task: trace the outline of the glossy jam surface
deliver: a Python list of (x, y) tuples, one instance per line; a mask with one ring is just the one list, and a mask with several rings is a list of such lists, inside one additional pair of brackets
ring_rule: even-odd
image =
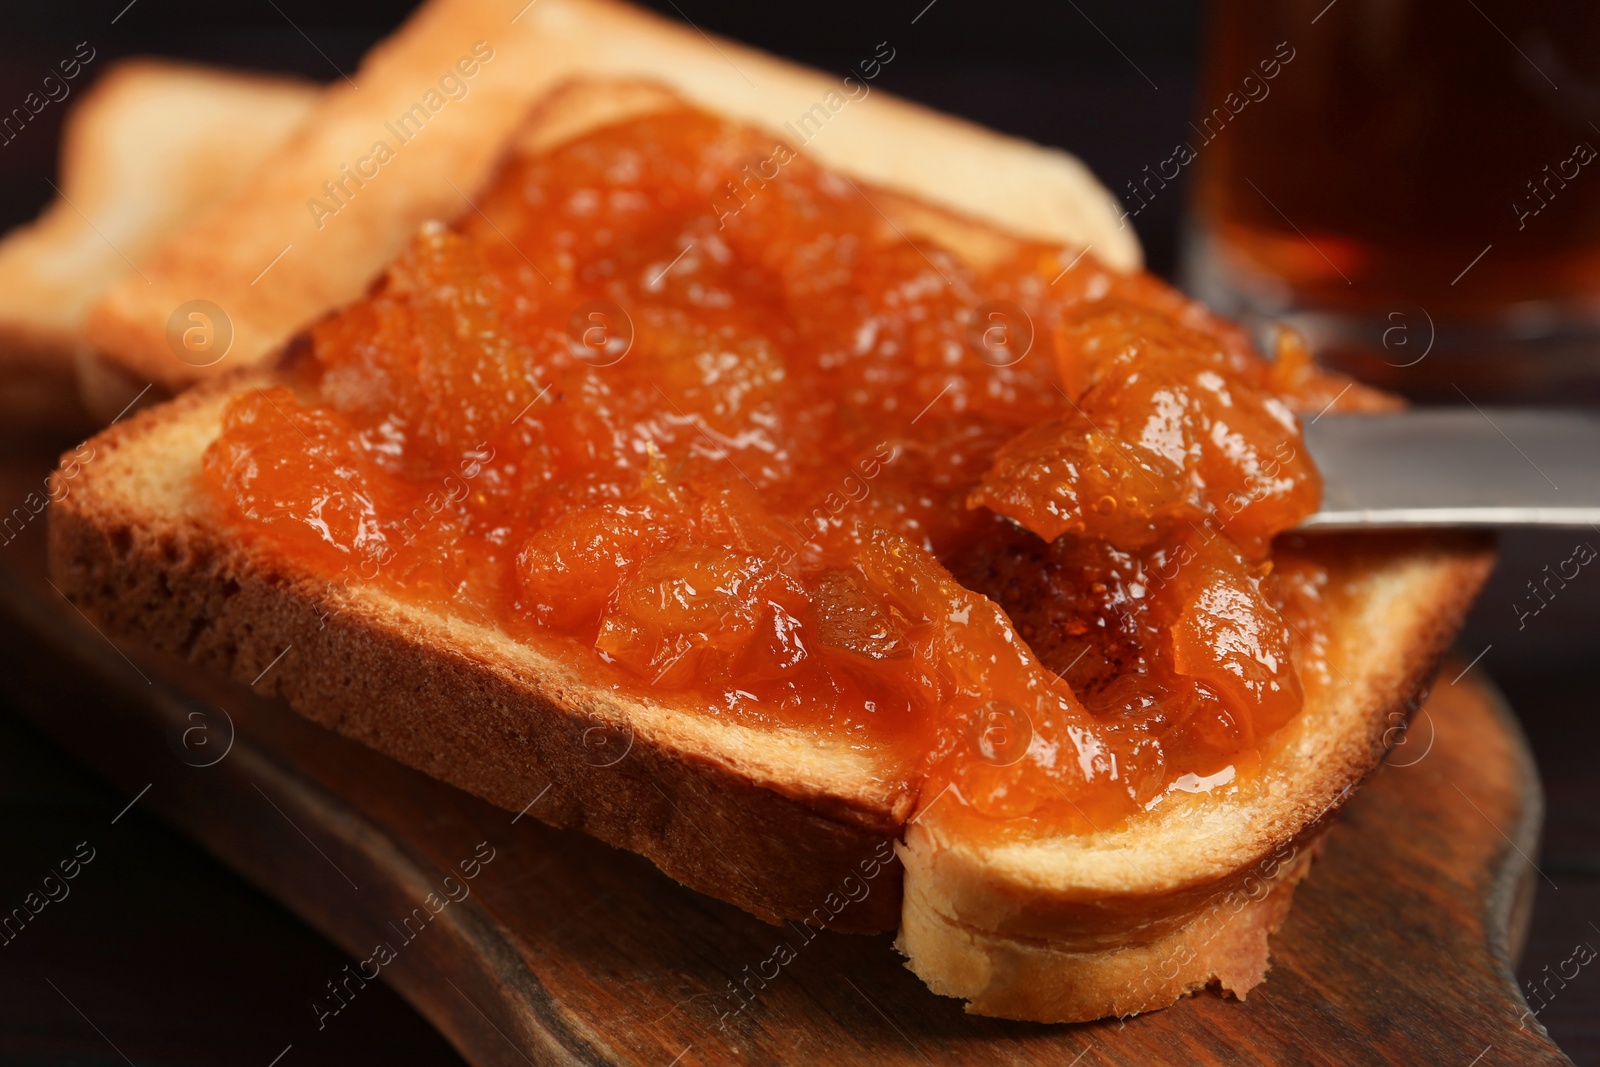
[(1269, 364), (1236, 331), (1148, 275), (1116, 275), (1077, 251), (1008, 239), (1000, 255), (962, 257), (890, 220), (892, 197), (821, 170), (764, 134), (685, 109), (631, 120), (512, 163), (458, 226), (425, 229), (371, 293), (312, 329), (294, 384), (237, 397), (205, 461), (206, 484), (241, 530), (342, 584), (367, 584), (558, 647), (603, 683), (745, 722), (808, 726), (902, 749), (926, 804), (953, 785), (961, 807), (979, 817), (1075, 826), (1135, 810), (1172, 788), (1240, 765), (1302, 706), (1302, 663), (1315, 652), (1320, 578), (1314, 567), (1274, 565), (1271, 539), (1315, 509), (1321, 491), (1290, 408), (1321, 407), (1338, 391), (1291, 343)]

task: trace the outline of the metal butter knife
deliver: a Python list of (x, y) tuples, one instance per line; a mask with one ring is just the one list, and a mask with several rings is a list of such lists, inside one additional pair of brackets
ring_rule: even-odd
[(1326, 483), (1321, 507), (1301, 528), (1322, 530), (1425, 527), (1600, 527), (1600, 415), (1583, 412), (1469, 407), (1422, 409), (1379, 415), (1322, 416), (1304, 426), (1306, 444)]

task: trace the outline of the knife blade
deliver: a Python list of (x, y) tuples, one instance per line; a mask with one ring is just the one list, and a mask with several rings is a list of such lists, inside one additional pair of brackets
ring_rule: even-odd
[(1391, 414), (1323, 416), (1303, 426), (1308, 451), (1325, 478), (1320, 509), (1302, 524), (1303, 529), (1325, 530), (1436, 527), (1587, 527), (1600, 525), (1600, 414), (1572, 411), (1469, 408), (1420, 408)]

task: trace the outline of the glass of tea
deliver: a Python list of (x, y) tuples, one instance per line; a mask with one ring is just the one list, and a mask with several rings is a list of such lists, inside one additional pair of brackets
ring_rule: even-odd
[(1545, 395), (1600, 397), (1600, 6), (1569, 0), (1213, 0), (1198, 110), (1187, 140), (1121, 194), (1132, 211), (1165, 175), (1194, 168), (1181, 271), (1188, 288), (1214, 307), (1261, 327), (1282, 320), (1304, 332), (1323, 361), (1416, 397), (1522, 399)]

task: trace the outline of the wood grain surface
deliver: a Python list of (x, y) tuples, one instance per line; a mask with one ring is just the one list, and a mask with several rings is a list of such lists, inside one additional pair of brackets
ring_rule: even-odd
[(1149, 1016), (1070, 1027), (1017, 1024), (967, 1016), (904, 970), (887, 937), (862, 938), (774, 927), (672, 883), (642, 859), (490, 806), (300, 719), (283, 705), (102, 637), (43, 581), (33, 558), (11, 553), (3, 600), (12, 634), (3, 660), (31, 718), (50, 735), (349, 951), (352, 963), (306, 994), (310, 1027), (338, 1026), (338, 1013), (373, 979), (391, 984), (475, 1064), (949, 1063), (954, 1064), (1566, 1064), (1514, 988), (1510, 972), (1526, 922), (1541, 814), (1538, 785), (1520, 732), (1483, 678), (1447, 671), (1407, 740), (1341, 815), (1273, 948), (1273, 970), (1243, 1004), (1206, 993)]

